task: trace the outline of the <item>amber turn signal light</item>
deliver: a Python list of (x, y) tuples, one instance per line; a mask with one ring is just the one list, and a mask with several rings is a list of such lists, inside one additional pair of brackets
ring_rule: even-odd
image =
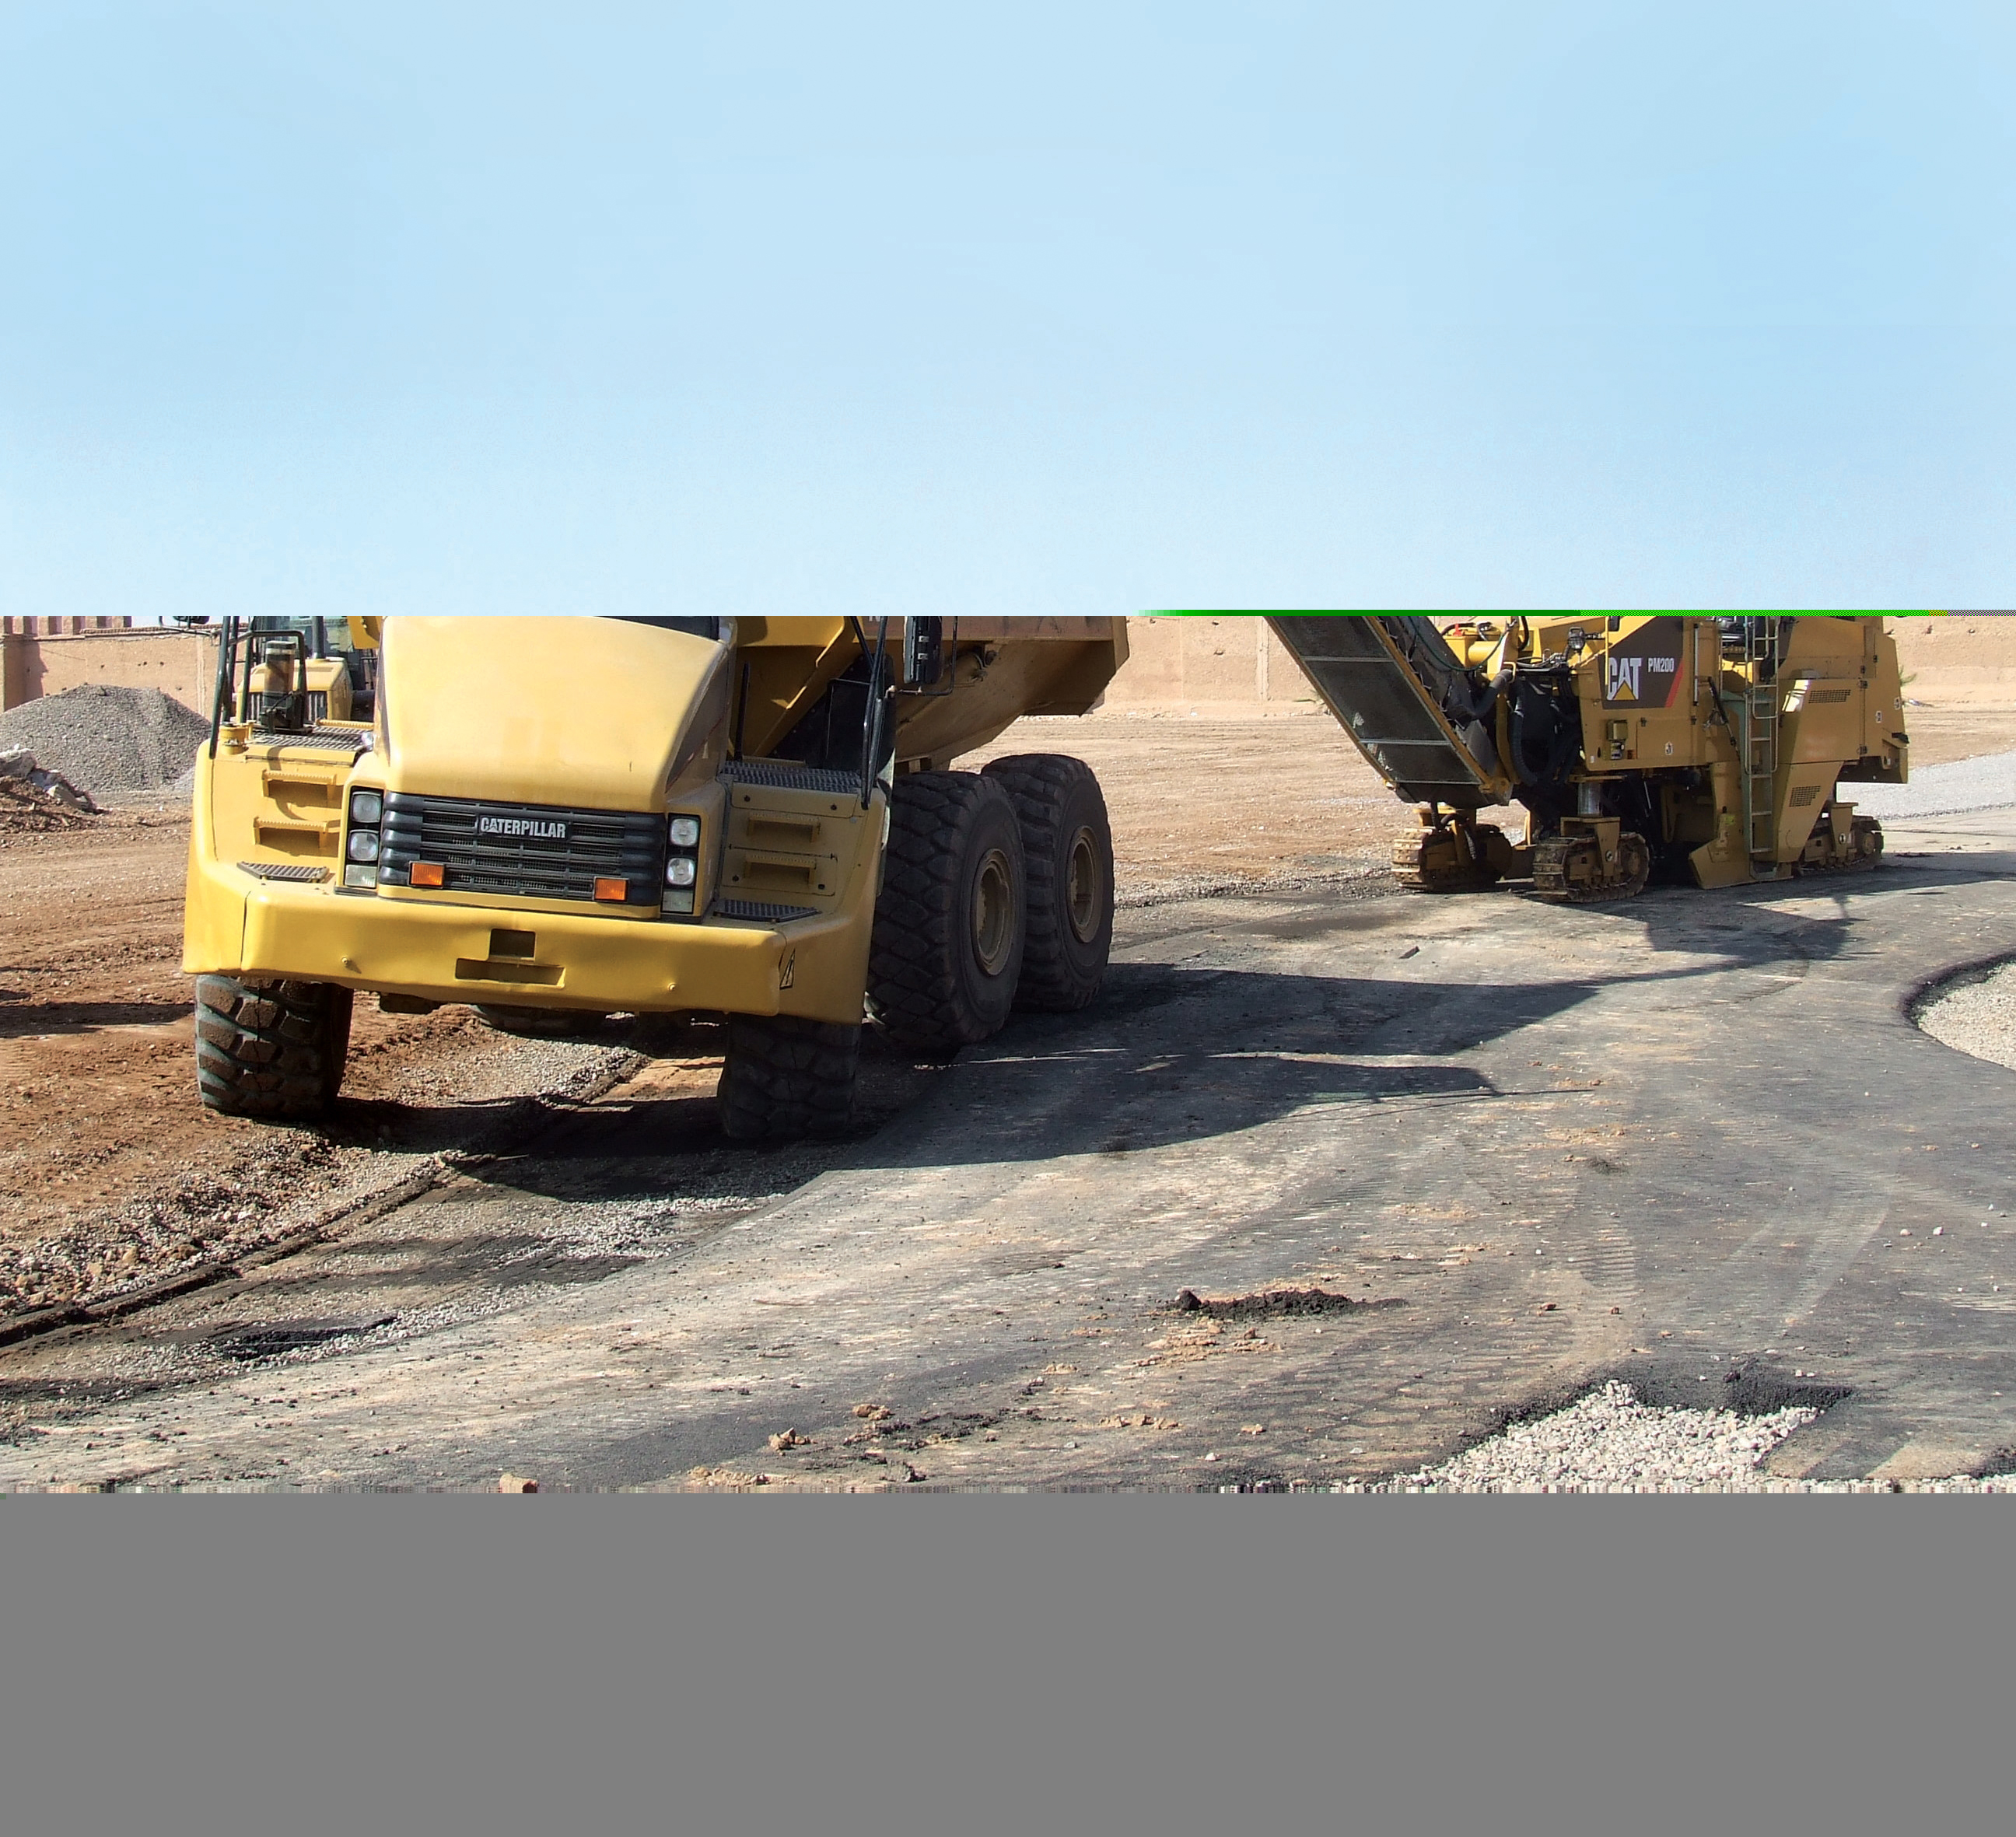
[(434, 863), (415, 862), (411, 868), (411, 884), (416, 887), (440, 888), (445, 885), (445, 864)]
[(627, 903), (628, 895), (628, 883), (625, 878), (597, 878), (594, 884), (593, 899), (599, 902)]

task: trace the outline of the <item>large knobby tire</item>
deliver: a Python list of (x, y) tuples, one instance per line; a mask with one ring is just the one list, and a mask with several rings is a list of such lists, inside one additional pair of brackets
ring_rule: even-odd
[(851, 1122), (862, 1027), (824, 1023), (790, 1017), (736, 1016), (729, 1017), (727, 1049), (717, 1096), (722, 1133), (735, 1140), (783, 1140), (837, 1135), (846, 1130)]
[(195, 1032), (198, 1089), (203, 1105), (218, 1114), (284, 1120), (308, 1119), (326, 1112), (340, 1090), (348, 1048), (354, 997), (350, 989), (309, 982), (247, 982), (220, 974), (197, 979)]
[(1026, 943), (1015, 1005), (1026, 1010), (1074, 1012), (1091, 1005), (1100, 992), (1110, 957), (1114, 923), (1114, 877), (1112, 841), (1107, 806), (1094, 773), (1084, 762), (1064, 755), (1031, 755), (998, 759), (985, 768), (985, 775), (1006, 789), (1017, 809), (1024, 850), (1028, 880)]
[(926, 772), (898, 779), (891, 804), (889, 835), (870, 953), (868, 991), (877, 1016), (896, 1046), (926, 1055), (945, 1057), (992, 1037), (1006, 1022), (1014, 1003), (1025, 950), (1027, 873), (1019, 818), (1007, 791), (993, 779), (962, 772)]

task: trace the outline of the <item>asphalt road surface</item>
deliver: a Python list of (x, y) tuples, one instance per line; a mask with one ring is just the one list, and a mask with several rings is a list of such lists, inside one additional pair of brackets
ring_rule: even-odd
[(697, 1079), (665, 1064), (341, 1238), (103, 1327), (52, 1335), (0, 1353), (1, 1486), (491, 1487), (506, 1471), (544, 1486), (1196, 1486), (1325, 1482), (1409, 1470), (1612, 1378), (1660, 1402), (1823, 1410), (1770, 1457), (1783, 1476), (1915, 1478), (1996, 1467), (2016, 1446), (2016, 1075), (1929, 1039), (1907, 1018), (1913, 992), (1948, 971), (2016, 953), (2016, 813), (1999, 811), (1897, 831), (1881, 873), (1714, 893), (1669, 889), (1614, 909), (1554, 909), (1515, 893), (1431, 899), (1347, 885), (1193, 901), (1126, 913), (1109, 996), (1082, 1018), (1028, 1019), (946, 1069), (875, 1067), (877, 1120), (848, 1143), (772, 1153), (724, 1147)]

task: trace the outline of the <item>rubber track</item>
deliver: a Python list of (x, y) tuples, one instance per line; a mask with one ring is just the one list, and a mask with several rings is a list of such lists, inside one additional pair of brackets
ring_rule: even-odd
[(1838, 859), (1817, 863), (1797, 863), (1795, 872), (1801, 877), (1874, 871), (1880, 865), (1884, 851), (1884, 839), (1880, 824), (1876, 819), (1857, 817), (1852, 819), (1852, 840), (1864, 845), (1873, 840), (1874, 849), (1845, 861)]
[(997, 760), (987, 765), (985, 775), (1002, 786), (1014, 804), (1024, 837), (1028, 892), (1024, 953), (1017, 996), (1017, 1007), (1044, 1012), (1076, 1012), (1096, 998), (1102, 977), (1094, 982), (1089, 996), (1075, 983), (1064, 959), (1067, 923), (1062, 891), (1054, 884), (1058, 828), (1066, 796), (1075, 784), (1089, 780), (1097, 793), (1097, 781), (1089, 766), (1066, 755), (1030, 755)]
[(1533, 857), (1533, 884), (1536, 895), (1557, 903), (1593, 904), (1634, 897), (1643, 891), (1650, 877), (1651, 855), (1648, 845), (1633, 832), (1627, 832), (1619, 841), (1636, 843), (1645, 866), (1636, 876), (1577, 887), (1568, 883), (1565, 866), (1571, 853), (1578, 846), (1593, 846), (1583, 837), (1552, 837), (1535, 845)]
[(197, 981), (195, 1030), (198, 1088), (203, 1104), (220, 1114), (299, 1120), (324, 1112), (340, 1079), (352, 1000), (351, 992), (320, 983), (284, 982), (258, 989), (224, 976), (201, 976)]
[(791, 1017), (737, 1016), (729, 1017), (728, 1048), (718, 1095), (723, 1132), (734, 1140), (787, 1140), (837, 1135), (845, 1131), (851, 1123), (861, 1036), (860, 1026), (824, 1023)]
[(999, 785), (977, 774), (949, 771), (917, 773), (898, 780), (891, 807), (889, 836), (870, 953), (869, 986), (877, 1014), (892, 1039), (906, 1047), (942, 1051), (977, 1043), (987, 1035), (966, 1008), (957, 953), (970, 947), (959, 933), (962, 888), (947, 867), (963, 858), (961, 833), (974, 806), (984, 799), (999, 798), (1013, 816), (1013, 801)]
[(1404, 837), (1395, 843), (1391, 864), (1396, 881), (1406, 891), (1441, 894), (1489, 891), (1498, 885), (1503, 877), (1501, 872), (1491, 866), (1488, 856), (1479, 859), (1464, 868), (1431, 870), (1424, 865), (1425, 838)]

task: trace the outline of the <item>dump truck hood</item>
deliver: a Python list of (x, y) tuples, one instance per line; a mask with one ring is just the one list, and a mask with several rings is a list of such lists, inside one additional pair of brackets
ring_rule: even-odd
[(610, 618), (392, 618), (383, 626), (381, 726), (391, 788), (517, 802), (637, 811), (664, 809), (671, 787), (710, 780), (721, 765), (732, 674), (727, 647), (698, 637)]

